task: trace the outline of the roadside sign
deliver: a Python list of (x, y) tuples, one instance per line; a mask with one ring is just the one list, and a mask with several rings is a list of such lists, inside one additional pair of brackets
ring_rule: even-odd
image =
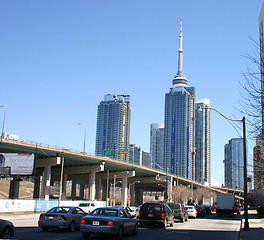
[(120, 149), (119, 152), (119, 154), (127, 154), (128, 153), (128, 149)]
[(112, 149), (104, 149), (104, 155), (113, 155), (114, 150)]

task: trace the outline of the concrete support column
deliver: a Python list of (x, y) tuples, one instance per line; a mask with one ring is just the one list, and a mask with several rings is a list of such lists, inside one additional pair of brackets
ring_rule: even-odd
[(167, 188), (168, 202), (172, 202), (172, 190), (173, 178), (172, 177), (168, 177), (167, 180)]
[(95, 187), (96, 173), (99, 172), (104, 171), (104, 164), (106, 163), (102, 162), (98, 165), (100, 166), (95, 166), (91, 169), (89, 181), (89, 197), (90, 201), (94, 201), (95, 199)]
[[(122, 178), (122, 183), (121, 200), (121, 205), (126, 206), (127, 206), (127, 195), (128, 191), (127, 178), (132, 177), (136, 176), (135, 175), (135, 171), (124, 171), (126, 172), (121, 172), (123, 173), (116, 175)], [(115, 181), (114, 183), (114, 188), (115, 186)]]
[(102, 184), (102, 179), (101, 178), (97, 178), (96, 181), (96, 194), (95, 198), (97, 201), (101, 201), (102, 199), (102, 192), (101, 188)]
[(61, 158), (59, 157), (53, 157), (55, 158), (37, 159), (36, 162), (36, 167), (40, 168), (43, 167), (44, 167), (43, 179), (42, 183), (41, 198), (47, 200), (49, 200), (49, 196), (51, 177), (51, 166), (59, 165), (61, 161)]
[(9, 194), (9, 198), (12, 199), (18, 199), (19, 197), (19, 182), (18, 180), (14, 178), (10, 183)]
[(38, 176), (39, 177), (35, 177), (35, 178), (34, 181), (35, 179), (34, 186), (33, 199), (39, 199), (40, 189), (40, 177)]
[(42, 189), (41, 198), (47, 200), (49, 200), (49, 192), (50, 188), (51, 172), (51, 166), (49, 165), (50, 166), (45, 166), (44, 169), (44, 171), (42, 185)]
[(72, 180), (71, 193), (71, 199), (74, 200), (76, 199), (76, 180)]
[(102, 194), (102, 201), (107, 201), (107, 195), (106, 197), (107, 191), (107, 180), (103, 180), (101, 186), (103, 187)]
[(123, 206), (127, 206), (127, 194), (128, 190), (127, 183), (127, 177), (122, 177), (122, 185), (121, 200), (121, 205)]
[(80, 183), (80, 191), (79, 198), (80, 200), (84, 200), (84, 183)]
[(90, 201), (94, 201), (95, 199), (95, 176), (96, 172), (92, 171), (89, 176), (89, 199)]
[(62, 189), (62, 200), (66, 200), (66, 196), (67, 184), (67, 174), (63, 174), (63, 178)]
[(136, 185), (132, 184), (130, 186), (130, 193), (129, 191), (130, 197), (130, 206), (135, 206), (135, 186)]

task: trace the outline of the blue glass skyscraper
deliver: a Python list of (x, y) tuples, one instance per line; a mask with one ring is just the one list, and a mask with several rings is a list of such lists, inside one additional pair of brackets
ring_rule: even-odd
[[(210, 105), (210, 99), (201, 99), (195, 101), (195, 153), (196, 151), (195, 158), (195, 175), (194, 180), (202, 184), (206, 184), (211, 185), (211, 110), (209, 109)], [(201, 107), (204, 109), (200, 112)]]
[(97, 120), (96, 139), (96, 143), (95, 154), (101, 156), (105, 155), (119, 160), (128, 161), (128, 154), (119, 154), (119, 150), (129, 148), (130, 128), (130, 116), (131, 112), (130, 107), (130, 95), (114, 95), (106, 94), (103, 100), (98, 106)]
[(189, 179), (193, 179), (194, 165), (193, 167), (194, 161), (194, 101), (195, 91), (194, 87), (187, 87), (187, 78), (183, 74), (182, 70), (183, 60), (182, 37), (182, 22), (181, 20), (180, 37), (180, 46), (178, 51), (179, 55), (177, 75), (173, 78), (173, 85), (169, 92), (165, 96), (164, 142), (164, 169), (173, 174)]

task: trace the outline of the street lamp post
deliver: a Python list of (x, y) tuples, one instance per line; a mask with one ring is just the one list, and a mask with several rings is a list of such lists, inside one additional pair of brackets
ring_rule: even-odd
[[(132, 196), (131, 191), (131, 186), (132, 186), (137, 183), (140, 183), (140, 180), (136, 180), (138, 181), (134, 181), (134, 182), (129, 184), (129, 189), (128, 190), (130, 199), (129, 197), (129, 205), (130, 207), (131, 199), (131, 194)], [(134, 197), (134, 196), (133, 195), (133, 197)]]
[(6, 109), (4, 105), (0, 105), (0, 107), (4, 108), (4, 114), (3, 123), (1, 136), (2, 140), (4, 137), (4, 131), (5, 123)]
[(86, 126), (82, 123), (78, 123), (78, 125), (83, 125), (84, 129), (84, 148), (83, 152), (85, 153), (86, 141)]
[(247, 164), (246, 145), (246, 129), (245, 118), (244, 116), (241, 120), (233, 119), (232, 119), (226, 116), (216, 109), (209, 107), (202, 107), (200, 106), (199, 110), (201, 113), (202, 109), (208, 109), (213, 110), (220, 114), (223, 117), (230, 121), (242, 122), (243, 126), (243, 142), (244, 168), (244, 213), (245, 219), (244, 228), (245, 230), (249, 230), (248, 213), (248, 206), (247, 187)]

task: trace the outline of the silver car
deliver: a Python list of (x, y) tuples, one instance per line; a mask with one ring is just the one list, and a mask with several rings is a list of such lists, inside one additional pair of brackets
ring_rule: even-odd
[(43, 232), (44, 231), (48, 231), (48, 229), (52, 228), (63, 229), (67, 229), (72, 232), (77, 228), (80, 226), (81, 219), (87, 214), (81, 209), (77, 207), (67, 206), (58, 206), (52, 208), (45, 213), (44, 213), (40, 215), (38, 223), (39, 227), (42, 227)]
[(138, 220), (130, 215), (126, 209), (120, 208), (114, 208), (107, 207), (103, 208), (98, 208), (93, 211), (87, 215), (81, 220), (80, 229), (83, 235), (83, 238), (89, 238), (90, 234), (104, 234), (113, 235), (117, 237), (114, 239), (121, 239), (123, 236), (123, 234), (131, 233), (135, 236), (138, 232)]

